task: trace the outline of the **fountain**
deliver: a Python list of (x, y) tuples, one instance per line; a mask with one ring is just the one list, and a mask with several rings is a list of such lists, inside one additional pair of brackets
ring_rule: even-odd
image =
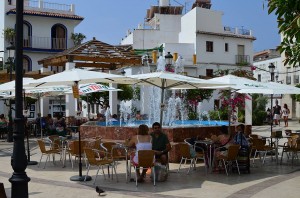
[(106, 121), (106, 126), (108, 126), (112, 124), (110, 119), (111, 117), (110, 109), (108, 106), (105, 112), (105, 121), (106, 119), (105, 123)]
[[(175, 91), (169, 92), (165, 92), (168, 98), (168, 100), (164, 106), (165, 106), (163, 118), (163, 130), (167, 135), (172, 145), (179, 142), (183, 142), (185, 138), (196, 137), (203, 138), (210, 137), (211, 134), (219, 135), (219, 129), (220, 125), (228, 125), (228, 121), (220, 121), (218, 126), (210, 124), (215, 123), (210, 120), (209, 112), (201, 110), (202, 103), (200, 101), (197, 106), (198, 120), (187, 120), (187, 109), (184, 104), (185, 98), (176, 97)], [(149, 90), (149, 105), (148, 120), (132, 120), (132, 124), (128, 122), (128, 117), (132, 112), (132, 107), (126, 104), (123, 100), (120, 105), (120, 122), (113, 122), (108, 126), (100, 122), (89, 122), (80, 126), (80, 130), (84, 135), (86, 137), (102, 137), (103, 139), (120, 140), (124, 140), (132, 136), (137, 134), (139, 124), (147, 124), (150, 128), (154, 122), (159, 122), (160, 117), (161, 99), (161, 89), (153, 86), (148, 88)], [(180, 56), (175, 63), (175, 70), (178, 74), (184, 72), (183, 67), (183, 60)], [(158, 60), (157, 71), (165, 71), (165, 60), (161, 55)], [(173, 162), (178, 161), (178, 155), (176, 155), (177, 150), (176, 145), (170, 154), (170, 161)], [(204, 115), (207, 119), (207, 121), (203, 120)], [(247, 127), (246, 131), (252, 131)], [(149, 66), (148, 61), (144, 61)], [(126, 122), (126, 126), (122, 124)], [(109, 122), (106, 119), (106, 124)], [(234, 127), (230, 129), (233, 131)], [(184, 90), (180, 91), (184, 93)], [(141, 104), (142, 106), (146, 104)]]
[(119, 108), (120, 114), (120, 119), (119, 124), (120, 122), (120, 128), (122, 125), (122, 120), (123, 118), (123, 122), (126, 124), (128, 124), (128, 120), (129, 114), (130, 116), (132, 112), (131, 110), (131, 106), (128, 105), (128, 107), (125, 103), (125, 101), (121, 101), (120, 106), (120, 110)]
[(175, 73), (180, 74), (184, 72), (184, 61), (182, 57), (180, 56), (178, 56), (178, 58), (175, 63)]
[(202, 120), (201, 111), (202, 102), (198, 102), (197, 109), (197, 113), (199, 121), (199, 125), (201, 125), (203, 118)]
[(206, 116), (207, 122), (208, 120), (208, 125), (212, 125), (210, 123), (210, 116), (208, 112), (207, 111), (203, 111), (201, 115), (202, 117), (202, 121), (204, 116), (205, 118)]

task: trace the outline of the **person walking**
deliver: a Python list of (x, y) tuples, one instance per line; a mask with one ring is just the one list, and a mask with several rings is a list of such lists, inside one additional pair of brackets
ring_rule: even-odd
[(284, 119), (285, 127), (288, 127), (288, 117), (290, 113), (290, 111), (287, 105), (288, 104), (284, 104), (282, 111), (283, 119)]
[(7, 132), (7, 129), (8, 123), (6, 119), (5, 118), (4, 114), (1, 114), (0, 117), (0, 137), (1, 139), (4, 138), (4, 134), (8, 133)]
[(275, 125), (279, 125), (280, 127), (280, 119), (282, 114), (282, 110), (280, 105), (278, 105), (278, 100), (275, 101), (275, 106), (273, 108), (273, 113), (274, 117), (273, 118), (275, 122)]

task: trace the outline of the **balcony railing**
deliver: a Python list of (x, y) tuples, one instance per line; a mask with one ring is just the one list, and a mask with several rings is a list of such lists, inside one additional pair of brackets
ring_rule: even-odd
[(23, 47), (26, 48), (44, 49), (63, 50), (67, 49), (67, 43), (74, 42), (70, 39), (60, 38), (39, 37), (32, 36), (34, 37), (29, 37), (25, 39), (23, 39)]
[(236, 64), (241, 66), (245, 66), (250, 64), (250, 56), (248, 55), (236, 55)]
[(252, 31), (247, 29), (239, 28), (234, 28), (227, 26), (225, 26), (224, 29), (225, 32), (228, 32), (240, 35), (252, 36)]
[(286, 84), (291, 84), (291, 76), (286, 76)]
[(298, 84), (299, 82), (299, 75), (294, 75), (294, 84)]
[[(71, 5), (63, 4), (56, 3), (46, 2), (43, 0), (24, 0), (24, 9), (32, 8), (42, 10), (48, 10), (62, 12), (74, 12), (74, 6), (72, 3)], [(16, 4), (16, 0), (12, 0), (11, 3), (8, 4), (11, 5), (15, 6)]]

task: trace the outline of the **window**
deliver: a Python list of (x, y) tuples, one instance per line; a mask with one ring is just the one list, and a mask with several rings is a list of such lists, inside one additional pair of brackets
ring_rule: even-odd
[(258, 82), (261, 82), (261, 74), (258, 74), (258, 80), (257, 78)]
[(23, 57), (23, 71), (28, 72), (28, 71), (32, 71), (32, 62), (30, 58), (31, 57), (29, 57), (25, 55)]
[(213, 52), (213, 42), (211, 41), (206, 41), (206, 52)]
[(213, 77), (213, 69), (206, 69), (206, 76), (209, 77)]
[(31, 43), (32, 27), (30, 23), (26, 21), (24, 21), (23, 24), (23, 47), (32, 47), (31, 44)]
[(229, 47), (228, 43), (225, 43), (225, 52), (228, 52), (229, 51)]
[(64, 25), (60, 24), (55, 24), (51, 29), (51, 31), (52, 49), (61, 50), (67, 49), (66, 48), (66, 43), (67, 33), (67, 29)]

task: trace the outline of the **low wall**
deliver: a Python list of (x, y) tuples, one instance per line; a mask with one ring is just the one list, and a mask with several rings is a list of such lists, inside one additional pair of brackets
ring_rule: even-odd
[[(187, 127), (167, 128), (163, 128), (163, 130), (167, 135), (172, 145), (172, 149), (170, 153), (170, 162), (178, 162), (179, 160), (178, 150), (176, 146), (177, 143), (182, 142), (187, 138), (196, 137), (200, 139), (204, 139), (212, 136), (211, 134), (219, 135), (219, 130), (220, 126), (202, 126), (200, 127)], [(102, 139), (113, 140), (125, 140), (137, 134), (138, 130), (138, 127), (118, 127), (112, 126), (106, 127), (107, 126), (90, 125), (85, 124), (80, 126), (81, 137), (86, 138), (97, 137), (101, 137)], [(251, 133), (251, 125), (247, 125), (245, 131), (246, 135)], [(236, 126), (231, 126), (229, 131), (234, 131)]]

